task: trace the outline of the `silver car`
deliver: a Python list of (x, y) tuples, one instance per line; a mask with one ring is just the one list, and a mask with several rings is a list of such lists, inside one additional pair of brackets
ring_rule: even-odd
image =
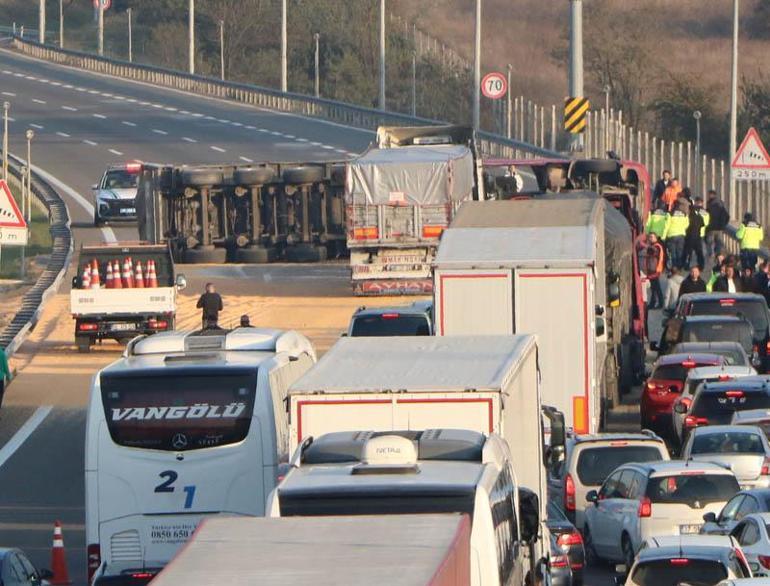
[(142, 165), (138, 163), (132, 163), (121, 165), (111, 166), (106, 170), (99, 183), (91, 187), (94, 194), (94, 223), (97, 227), (107, 222), (122, 221), (133, 221), (137, 219), (135, 202), (137, 195), (138, 182), (142, 169)]
[(691, 432), (682, 452), (682, 459), (716, 463), (730, 469), (735, 475), (742, 489), (770, 486), (770, 445), (762, 429), (756, 426), (717, 425), (696, 428)]

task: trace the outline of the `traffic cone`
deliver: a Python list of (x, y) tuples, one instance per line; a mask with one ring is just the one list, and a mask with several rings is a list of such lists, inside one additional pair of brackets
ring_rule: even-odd
[(127, 259), (125, 257), (123, 265), (123, 288), (133, 288), (134, 284), (128, 257)]
[(142, 270), (141, 262), (139, 260), (136, 265), (135, 274), (135, 288), (145, 288), (145, 282)]
[(81, 278), (81, 289), (89, 289), (91, 281), (91, 268), (90, 264), (86, 264)]
[(155, 261), (153, 260), (149, 260), (147, 269), (148, 273), (147, 278), (148, 281), (147, 286), (149, 288), (158, 288), (158, 281), (156, 272)]
[(106, 274), (105, 279), (105, 284), (107, 289), (114, 289), (114, 278), (111, 263), (107, 262)]
[(101, 284), (100, 282), (99, 265), (98, 261), (95, 258), (92, 262), (91, 271), (91, 289), (99, 289)]
[(54, 529), (53, 542), (51, 554), (51, 569), (53, 576), (48, 582), (53, 586), (66, 586), (72, 583), (68, 575), (61, 525), (60, 521), (55, 521)]
[(113, 281), (113, 288), (118, 289), (123, 289), (121, 275), (120, 264), (118, 260), (112, 260), (112, 268), (114, 280)]

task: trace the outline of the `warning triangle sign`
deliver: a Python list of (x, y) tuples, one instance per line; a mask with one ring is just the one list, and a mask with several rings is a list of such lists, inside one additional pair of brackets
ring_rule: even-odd
[(735, 169), (770, 169), (770, 157), (755, 128), (751, 127), (737, 151), (731, 165)]
[(15, 228), (26, 228), (27, 225), (20, 210), (7, 184), (4, 180), (0, 180), (0, 227)]

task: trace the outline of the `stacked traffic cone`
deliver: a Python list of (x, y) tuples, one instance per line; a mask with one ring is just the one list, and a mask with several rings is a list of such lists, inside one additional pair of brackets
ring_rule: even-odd
[(107, 289), (114, 289), (114, 280), (112, 268), (111, 263), (107, 262), (106, 274), (105, 279), (105, 285)]
[(60, 521), (56, 521), (54, 527), (53, 542), (51, 556), (51, 569), (53, 576), (48, 582), (53, 586), (65, 586), (71, 584), (68, 574), (61, 525)]
[(123, 274), (122, 272), (123, 280), (123, 288), (133, 288), (134, 284), (134, 281), (129, 262), (129, 258), (125, 258), (123, 265)]
[(147, 288), (158, 288), (158, 281), (156, 272), (155, 261), (153, 260), (147, 260)]
[(94, 258), (91, 265), (91, 285), (90, 285), (92, 289), (99, 289), (101, 284), (100, 282), (99, 265), (98, 261)]
[(91, 266), (88, 264), (86, 264), (81, 278), (81, 289), (89, 289), (91, 282)]
[(145, 288), (145, 282), (142, 270), (141, 262), (139, 260), (136, 265), (135, 274), (135, 288)]
[(123, 289), (122, 282), (120, 264), (118, 260), (114, 260), (112, 263), (112, 269), (114, 278), (113, 283), (113, 288), (118, 289)]

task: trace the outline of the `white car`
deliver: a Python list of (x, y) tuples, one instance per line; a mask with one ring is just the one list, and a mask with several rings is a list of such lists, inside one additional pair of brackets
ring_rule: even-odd
[(746, 516), (736, 525), (731, 534), (738, 542), (745, 555), (754, 576), (770, 577), (770, 538), (768, 524), (770, 524), (770, 513), (755, 513)]
[(696, 428), (691, 432), (682, 451), (682, 460), (716, 463), (732, 470), (741, 486), (742, 490), (753, 488), (762, 488), (770, 486), (770, 445), (762, 430), (756, 426), (717, 425)]
[(599, 558), (615, 562), (623, 562), (629, 568), (642, 543), (653, 536), (698, 534), (703, 524), (703, 515), (708, 512), (718, 513), (724, 505), (740, 488), (733, 473), (724, 467), (710, 463), (674, 461), (622, 465), (616, 469), (605, 481), (598, 492), (592, 489), (585, 498), (592, 505), (585, 508), (584, 540), (586, 555), (589, 560)]
[(733, 415), (731, 422), (732, 425), (755, 425), (762, 429), (766, 437), (770, 434), (770, 410), (766, 409), (751, 409), (753, 410), (741, 411), (736, 411)]
[(770, 586), (770, 578), (756, 577), (758, 578), (747, 578), (729, 579), (721, 581), (717, 586)]
[(111, 166), (106, 170), (99, 183), (92, 186), (92, 190), (94, 194), (94, 225), (99, 226), (107, 222), (120, 221), (135, 221), (137, 218), (135, 201), (137, 196), (138, 183), (142, 167), (141, 163), (131, 163), (127, 164)]
[(752, 366), (708, 366), (691, 369), (688, 373), (681, 393), (674, 402), (672, 406), (672, 426), (676, 442), (680, 447), (683, 439), (682, 428), (685, 414), (677, 412), (676, 405), (681, 403), (689, 408), (697, 390), (702, 383), (714, 381), (726, 381), (758, 374)]
[[(625, 581), (625, 586), (663, 586), (682, 585), (713, 586), (723, 580), (727, 580), (749, 578), (753, 575), (737, 541), (729, 536), (699, 536), (659, 536), (646, 540)], [(625, 566), (617, 569), (625, 571)]]

